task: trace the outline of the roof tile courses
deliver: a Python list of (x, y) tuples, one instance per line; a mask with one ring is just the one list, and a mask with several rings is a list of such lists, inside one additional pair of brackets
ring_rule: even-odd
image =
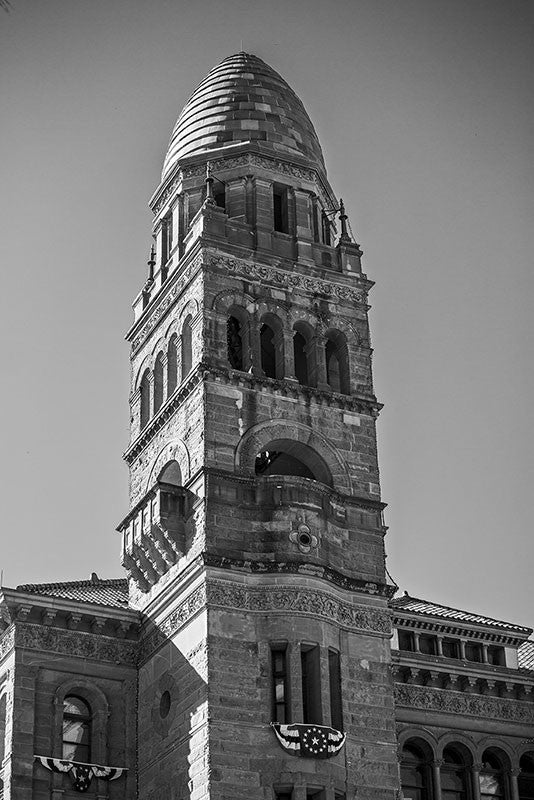
[(18, 591), (45, 596), (109, 606), (117, 608), (128, 608), (128, 585), (126, 579), (101, 579), (97, 578), (88, 580), (42, 584), (29, 584), (16, 586)]
[[(244, 53), (240, 53), (226, 59), (211, 71), (199, 85), (186, 104), (175, 126), (170, 142), (163, 169), (163, 179), (167, 176), (176, 164), (185, 157), (247, 141), (242, 135), (244, 128), (234, 126), (237, 111), (250, 110), (249, 119), (258, 122), (261, 137), (250, 135), (249, 141), (261, 139), (268, 148), (271, 143), (275, 152), (303, 158), (315, 166), (325, 167), (322, 152), (313, 126), (299, 98), (282, 78), (258, 57)], [(218, 126), (218, 132), (207, 140), (205, 136), (206, 119)], [(273, 140), (272, 127), (266, 125), (265, 114), (274, 122), (277, 133), (283, 134), (282, 140)], [(223, 119), (214, 120), (215, 115), (219, 116), (224, 109)], [(252, 133), (259, 128), (250, 126)]]
[(424, 616), (431, 616), (454, 621), (487, 626), (511, 631), (528, 633), (530, 629), (525, 627), (483, 616), (463, 611), (462, 610), (433, 603), (406, 595), (391, 600), (391, 605), (394, 610), (405, 611), (418, 614)]
[(534, 671), (534, 641), (529, 640), (521, 644), (518, 649), (518, 667), (527, 671)]

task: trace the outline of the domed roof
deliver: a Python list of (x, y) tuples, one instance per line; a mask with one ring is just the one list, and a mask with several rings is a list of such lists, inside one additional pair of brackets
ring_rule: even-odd
[(274, 151), (277, 155), (297, 156), (324, 168), (322, 152), (316, 133), (300, 99), (279, 74), (257, 56), (241, 52), (225, 59), (208, 74), (193, 93), (180, 115), (173, 130), (164, 164), (162, 178), (166, 177), (176, 164), (185, 157), (220, 149), (234, 149), (249, 142), (257, 142), (261, 150)]

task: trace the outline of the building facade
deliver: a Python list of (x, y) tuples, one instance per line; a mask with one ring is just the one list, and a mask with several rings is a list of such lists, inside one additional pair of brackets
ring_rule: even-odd
[(256, 57), (241, 52), (218, 65), (195, 90), (175, 125), (158, 188), (151, 200), (154, 242), (147, 279), (134, 302), (134, 323), (127, 336), (131, 346), (130, 441), (124, 456), (130, 472), (130, 507), (119, 527), (126, 578), (4, 588), (0, 705), (3, 797), (18, 800), (79, 797), (160, 800), (266, 798), (270, 800), (389, 800), (402, 796), (416, 800), (500, 798), (511, 800), (534, 798), (534, 717), (531, 630), (405, 597), (399, 599), (385, 569), (383, 504), (381, 500), (375, 425), (381, 407), (373, 392), (367, 298), (373, 284), (362, 270), (362, 251), (349, 232), (345, 209), (329, 185), (319, 140), (300, 99), (273, 69)]

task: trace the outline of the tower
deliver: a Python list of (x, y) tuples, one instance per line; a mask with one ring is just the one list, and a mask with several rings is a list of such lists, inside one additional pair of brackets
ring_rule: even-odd
[(390, 626), (375, 424), (380, 407), (373, 393), (367, 298), (372, 283), (362, 271), (360, 247), (349, 237), (344, 209), (329, 186), (319, 140), (300, 99), (273, 69), (253, 55), (238, 53), (214, 68), (190, 97), (173, 130), (160, 184), (152, 199), (155, 246), (146, 283), (134, 303), (135, 321), (127, 336), (131, 346), (131, 440), (125, 455), (130, 471), (130, 511), (121, 524), (123, 563), (128, 573), (131, 605), (143, 614), (138, 700), (138, 789), (141, 798), (279, 798), (335, 800), (344, 797), (393, 798), (399, 786), (389, 648)]

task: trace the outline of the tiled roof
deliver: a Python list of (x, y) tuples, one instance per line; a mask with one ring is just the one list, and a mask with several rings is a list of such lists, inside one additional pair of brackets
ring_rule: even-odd
[(500, 629), (518, 633), (530, 633), (531, 629), (506, 622), (452, 608), (409, 596), (409, 594), (391, 600), (391, 607), (395, 610), (404, 611), (417, 614), (423, 616), (429, 616), (462, 623), (481, 625)]
[(17, 590), (40, 595), (103, 605), (119, 608), (128, 608), (128, 584), (126, 579), (101, 579), (94, 575), (91, 579), (78, 581), (41, 584), (29, 584), (17, 586)]
[(534, 671), (534, 641), (530, 640), (521, 644), (518, 649), (518, 665), (520, 669), (524, 669), (530, 671)]

